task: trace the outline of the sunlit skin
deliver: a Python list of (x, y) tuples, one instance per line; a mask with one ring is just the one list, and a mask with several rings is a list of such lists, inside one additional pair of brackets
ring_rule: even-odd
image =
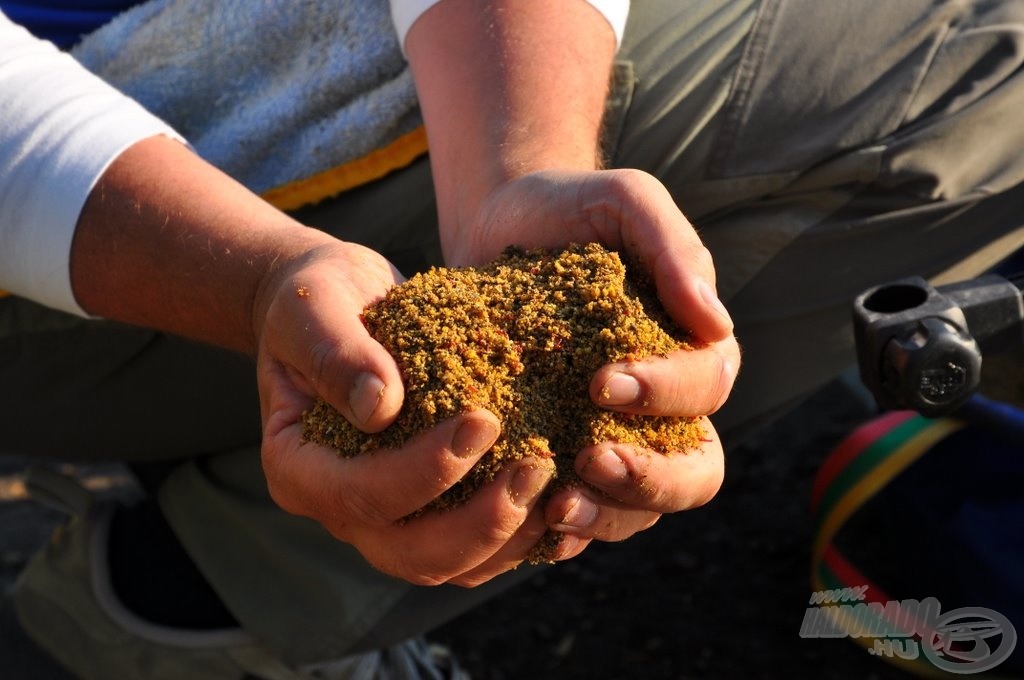
[[(698, 455), (654, 456), (625, 445), (601, 444), (578, 452), (574, 468), (592, 488), (567, 489), (537, 502), (552, 473), (550, 461), (530, 457), (511, 465), (462, 508), (399, 522), (455, 483), (497, 439), (501, 425), (493, 414), (478, 409), (443, 422), (400, 449), (345, 460), (326, 449), (301, 444), (300, 414), (320, 395), (364, 432), (380, 431), (395, 419), (404, 397), (396, 362), (365, 332), (359, 312), (404, 278), (379, 254), (304, 226), (276, 210), (172, 140), (157, 136), (137, 143), (115, 160), (92, 192), (80, 216), (71, 254), (72, 287), (80, 305), (92, 314), (153, 328), (245, 352), (255, 357), (264, 429), (262, 460), (271, 496), (286, 511), (313, 518), (383, 571), (414, 583), (478, 585), (518, 565), (549, 527), (567, 533), (557, 558), (571, 558), (593, 540), (622, 540), (653, 524), (660, 515), (704, 504), (719, 490), (723, 474), (722, 446), (707, 420), (708, 439)], [(406, 44), (427, 125), (445, 258), (452, 265), (488, 262), (507, 245), (553, 246), (596, 240), (645, 264), (668, 312), (699, 339), (702, 348), (661, 359), (604, 366), (591, 379), (591, 395), (600, 406), (628, 412), (706, 417), (724, 403), (741, 362), (731, 322), (715, 296), (713, 262), (691, 226), (656, 178), (635, 170), (597, 170), (597, 139), (615, 42), (604, 17), (585, 2), (446, 0), (427, 11), (411, 29)]]

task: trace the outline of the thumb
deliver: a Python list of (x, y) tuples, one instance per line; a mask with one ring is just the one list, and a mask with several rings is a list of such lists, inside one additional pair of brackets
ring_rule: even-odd
[(363, 310), (372, 295), (362, 290), (333, 267), (322, 269), (307, 269), (282, 286), (282, 292), (271, 306), (268, 323), (264, 324), (265, 343), (270, 359), (285, 369), (292, 384), (306, 395), (319, 395), (356, 427), (365, 432), (377, 432), (387, 427), (397, 416), (404, 398), (404, 388), (399, 370), (393, 358), (370, 334), (361, 320)]
[(353, 425), (365, 432), (379, 432), (391, 424), (398, 414), (404, 399), (404, 389), (399, 370), (394, 360), (380, 344), (372, 338), (356, 314), (341, 314), (334, 318), (323, 318), (320, 338), (312, 345), (305, 373), (310, 377), (313, 389)]

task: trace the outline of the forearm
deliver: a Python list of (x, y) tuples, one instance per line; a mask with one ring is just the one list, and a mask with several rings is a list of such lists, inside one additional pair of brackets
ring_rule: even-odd
[(279, 257), (296, 257), (328, 236), (303, 228), (203, 161), (173, 137), (173, 130), (47, 43), (37, 40), (0, 14), (0, 152), (0, 287), (53, 307), (146, 326), (244, 351), (253, 350), (252, 299)]
[(541, 169), (593, 169), (599, 165), (599, 139), (611, 65), (616, 46), (615, 36), (604, 16), (583, 0), (577, 2), (446, 0), (427, 11), (410, 29), (405, 45), (416, 83), (427, 128), (443, 238), (453, 237), (472, 219), (481, 200), (494, 188), (507, 180)]
[(70, 269), (72, 288), (80, 305), (91, 314), (160, 330), (250, 353), (255, 349), (252, 301), (278, 262), (300, 256), (331, 238), (296, 223), (202, 160), (178, 142), (164, 137), (152, 137), (135, 144), (113, 162), (88, 197), (77, 224), (71, 252)]

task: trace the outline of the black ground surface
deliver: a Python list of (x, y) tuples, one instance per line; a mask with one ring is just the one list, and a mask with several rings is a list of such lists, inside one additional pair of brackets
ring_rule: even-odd
[[(590, 680), (637, 678), (664, 680), (680, 678), (870, 678), (897, 680), (910, 677), (845, 639), (803, 639), (798, 635), (811, 590), (809, 575), (810, 545), (813, 529), (808, 508), (810, 486), (822, 460), (844, 435), (870, 415), (871, 408), (848, 383), (836, 382), (788, 416), (727, 455), (727, 479), (719, 496), (704, 508), (663, 518), (655, 527), (621, 544), (594, 544), (577, 559), (551, 567), (519, 586), (434, 632), (431, 638), (447, 645), (476, 680), (496, 680), (512, 678)], [(18, 499), (18, 476), (25, 462), (0, 455), (0, 586), (8, 587), (28, 557), (44, 543), (59, 515), (30, 501)], [(117, 494), (125, 473), (116, 466), (70, 467), (70, 471), (101, 486), (114, 482), (108, 494)]]

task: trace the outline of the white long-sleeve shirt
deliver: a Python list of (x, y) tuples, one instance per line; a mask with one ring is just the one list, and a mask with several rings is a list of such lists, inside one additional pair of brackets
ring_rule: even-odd
[(83, 313), (72, 295), (68, 268), (71, 243), (78, 217), (91, 188), (113, 160), (136, 141), (159, 134), (176, 135), (167, 125), (84, 69), (73, 59), (0, 15), (0, 288), (67, 312)]
[[(108, 166), (126, 149), (142, 139), (161, 134), (181, 139), (171, 127), (79, 65), (73, 58), (35, 37), (0, 13), (0, 289), (34, 300), (50, 307), (84, 315), (72, 292), (69, 270), (70, 251), (76, 223), (89, 193)], [(439, 0), (391, 0), (392, 16), (401, 41), (417, 18)], [(629, 0), (587, 0), (605, 15), (620, 41), (629, 9)]]

